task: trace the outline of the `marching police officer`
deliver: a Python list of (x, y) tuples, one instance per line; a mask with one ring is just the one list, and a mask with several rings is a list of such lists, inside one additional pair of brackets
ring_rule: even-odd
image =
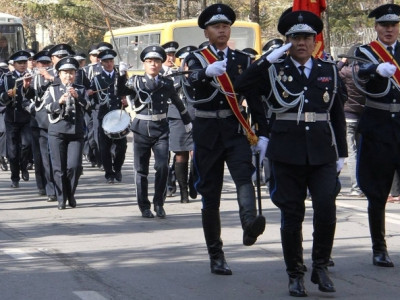
[[(324, 292), (335, 292), (335, 287), (328, 275), (327, 268), (333, 244), (336, 221), (335, 197), (340, 186), (337, 176), (343, 165), (344, 157), (348, 156), (345, 130), (346, 126), (344, 116), (342, 95), (337, 92), (341, 90), (341, 83), (336, 66), (333, 62), (314, 59), (312, 55), (315, 45), (315, 37), (323, 29), (323, 23), (319, 17), (308, 11), (288, 12), (278, 23), (278, 31), (286, 36), (287, 44), (273, 51), (252, 64), (235, 83), (236, 90), (247, 95), (258, 94), (265, 95), (268, 99), (268, 106), (275, 114), (275, 119), (272, 123), (267, 155), (271, 164), (270, 192), (272, 201), (281, 211), (281, 239), (286, 269), (289, 276), (289, 292), (291, 296), (302, 297), (307, 296), (303, 278), (304, 274), (302, 239), (302, 224), (305, 213), (305, 201), (308, 188), (312, 196), (314, 214), (313, 223), (314, 227), (312, 255), (313, 267), (311, 279)], [(287, 49), (289, 54), (282, 58)]]
[(163, 75), (168, 75), (172, 73), (174, 69), (178, 69), (175, 63), (176, 59), (175, 54), (177, 52), (179, 45), (176, 41), (170, 41), (160, 46), (165, 49), (166, 55), (166, 59), (164, 63), (163, 62), (163, 67), (161, 73)]
[[(99, 142), (101, 158), (105, 173), (105, 177), (108, 183), (114, 183), (114, 179), (120, 182), (122, 179), (121, 169), (125, 159), (125, 155), (127, 147), (127, 140), (125, 136), (117, 139), (114, 139), (106, 135), (102, 126), (103, 124), (103, 119), (106, 114), (114, 110), (120, 110), (122, 105), (121, 99), (117, 94), (117, 84), (119, 75), (114, 65), (114, 59), (117, 55), (116, 51), (109, 49), (99, 52), (98, 57), (100, 59), (103, 70), (101, 74), (95, 76), (91, 82), (90, 90), (88, 90), (88, 94), (93, 96), (94, 102), (99, 105), (98, 122)], [(115, 145), (115, 152), (112, 156), (112, 146)]]
[[(377, 33), (377, 40), (359, 47), (356, 51), (355, 55), (360, 58), (358, 75), (355, 79), (358, 88), (362, 90), (366, 96), (365, 107), (359, 121), (358, 130), (361, 135), (357, 164), (357, 177), (359, 186), (368, 199), (368, 209), (369, 225), (372, 242), (373, 257), (372, 261), (374, 265), (382, 267), (394, 267), (393, 263), (388, 255), (385, 237), (385, 211), (386, 201), (389, 195), (395, 171), (400, 172), (400, 92), (399, 81), (400, 45), (397, 40), (399, 35), (400, 5), (387, 4), (378, 7), (371, 12), (368, 17), (375, 18), (375, 29)], [(360, 78), (363, 83), (359, 82)]]
[(27, 62), (30, 55), (28, 51), (18, 51), (10, 56), (9, 60), (13, 61), (15, 70), (7, 73), (3, 76), (3, 83), (0, 87), (0, 101), (2, 105), (6, 106), (5, 113), (6, 139), (7, 155), (9, 160), (11, 173), (11, 187), (18, 188), (20, 179), (20, 172), (24, 181), (29, 181), (29, 173), (27, 169), (28, 162), (30, 158), (31, 133), (30, 122), (30, 114), (24, 109), (23, 104), (24, 97), (30, 88), (31, 76), (27, 76), (26, 72), (27, 68)]
[(51, 59), (48, 50), (42, 50), (33, 56), (33, 59), (36, 63), (36, 67), (29, 92), (25, 96), (25, 105), (32, 116), (31, 126), (33, 139), (32, 142), (32, 147), (35, 165), (35, 176), (39, 190), (43, 189), (44, 194), (47, 195), (47, 201), (56, 201), (55, 190), (51, 164), (50, 155), (48, 148), (48, 130), (49, 122), (47, 112), (45, 107), (45, 103), (42, 98), (48, 86), (48, 82), (39, 72), (43, 69), (48, 70), (51, 66)]
[[(181, 203), (189, 203), (189, 196), (193, 199), (197, 197), (197, 193), (194, 187), (193, 171), (193, 162), (191, 158), (190, 163), (190, 174), (189, 171), (189, 157), (192, 158), (194, 145), (193, 143), (192, 132), (186, 132), (185, 128), (178, 110), (173, 104), (170, 104), (167, 115), (169, 124), (169, 150), (175, 153), (174, 160), (174, 171), (179, 185), (181, 200), (180, 198)], [(178, 50), (174, 55), (181, 61), (181, 70), (185, 70), (188, 65), (182, 65), (184, 58), (191, 52), (198, 49), (193, 46), (185, 46)], [(193, 103), (189, 103), (186, 97), (182, 92), (180, 84), (180, 79), (175, 86), (192, 119), (194, 118), (194, 110)]]
[[(193, 126), (194, 154), (194, 161), (196, 176), (195, 188), (202, 197), (203, 206), (202, 211), (202, 221), (205, 238), (210, 260), (211, 272), (220, 275), (231, 275), (232, 271), (226, 262), (222, 248), (220, 216), (219, 210), (224, 169), (224, 163), (226, 163), (236, 186), (240, 211), (239, 210), (243, 231), (243, 244), (249, 246), (255, 243), (258, 237), (265, 230), (265, 218), (257, 215), (255, 204), (255, 193), (251, 178), (254, 171), (251, 149), (248, 139), (257, 146), (256, 150), (261, 150), (265, 154), (266, 142), (265, 115), (255, 97), (248, 97), (248, 101), (254, 121), (260, 125), (258, 134), (260, 137), (257, 144), (257, 136), (252, 132), (243, 115), (243, 108), (239, 106), (239, 101), (229, 82), (234, 82), (239, 75), (250, 65), (250, 56), (240, 51), (230, 49), (227, 44), (230, 37), (231, 25), (235, 22), (236, 16), (231, 7), (223, 4), (215, 4), (206, 8), (200, 15), (198, 19), (198, 24), (200, 28), (204, 29), (205, 37), (209, 39), (209, 46), (189, 54), (185, 60), (192, 73), (188, 76), (188, 82), (193, 90), (186, 94), (194, 101), (195, 113), (195, 118)], [(245, 133), (242, 128), (247, 128)]]
[(71, 57), (64, 57), (55, 66), (58, 75), (59, 81), (54, 82), (47, 90), (43, 97), (49, 117), (50, 124), (48, 129), (49, 145), (53, 170), (53, 174), (58, 202), (58, 209), (65, 209), (67, 200), (71, 208), (76, 207), (75, 193), (79, 178), (82, 173), (82, 154), (84, 134), (84, 111), (88, 109), (90, 104), (87, 98), (84, 86), (75, 84), (75, 76), (79, 66), (78, 61)]
[[(148, 198), (148, 181), (149, 167), (151, 150), (154, 154), (155, 163), (154, 167), (156, 171), (155, 178), (153, 204), (157, 217), (164, 219), (166, 215), (163, 207), (166, 195), (166, 188), (168, 173), (168, 163), (169, 149), (168, 140), (169, 130), (167, 118), (168, 107), (170, 102), (176, 106), (188, 131), (192, 130), (191, 129), (190, 117), (184, 105), (175, 90), (172, 79), (160, 75), (162, 64), (166, 59), (166, 54), (163, 48), (159, 46), (148, 46), (141, 52), (140, 57), (144, 64), (145, 74), (142, 76), (132, 76), (127, 83), (128, 89), (124, 88), (126, 80), (126, 76), (121, 76), (122, 80), (119, 83), (118, 88), (122, 94), (131, 95), (136, 116), (131, 125), (131, 129), (134, 133), (133, 143), (134, 155), (135, 182), (138, 205), (144, 218), (153, 218), (154, 216), (150, 210), (151, 204)], [(120, 62), (120, 74), (125, 75), (127, 68), (126, 63)]]

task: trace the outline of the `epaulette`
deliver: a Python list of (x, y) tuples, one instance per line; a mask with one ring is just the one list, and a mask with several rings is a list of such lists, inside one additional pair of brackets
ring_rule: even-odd
[(335, 64), (336, 66), (336, 62), (335, 61), (330, 59), (328, 60), (320, 58), (318, 58), (318, 62), (319, 61), (326, 63)]
[(247, 53), (243, 51), (238, 49), (234, 49), (233, 51), (247, 56), (249, 57), (250, 55)]

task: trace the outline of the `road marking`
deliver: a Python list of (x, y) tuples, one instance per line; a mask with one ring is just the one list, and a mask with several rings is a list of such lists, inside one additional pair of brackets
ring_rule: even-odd
[(21, 260), (35, 259), (36, 258), (26, 253), (27, 252), (20, 249), (10, 248), (8, 249), (1, 249), (1, 251), (10, 256), (16, 259)]
[(74, 291), (73, 293), (81, 299), (84, 300), (106, 300), (108, 299), (102, 296), (97, 292), (93, 291)]

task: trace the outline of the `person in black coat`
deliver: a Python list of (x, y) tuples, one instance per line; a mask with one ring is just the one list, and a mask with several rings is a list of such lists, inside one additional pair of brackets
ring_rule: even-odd
[[(231, 7), (223, 4), (215, 4), (206, 8), (200, 15), (198, 19), (198, 25), (204, 32), (210, 43), (207, 47), (191, 53), (185, 58), (185, 62), (191, 72), (187, 80), (190, 87), (186, 94), (196, 109), (193, 125), (194, 155), (194, 165), (196, 176), (195, 188), (202, 197), (202, 223), (210, 261), (211, 272), (220, 275), (231, 275), (232, 272), (225, 259), (221, 237), (220, 204), (225, 162), (236, 185), (240, 218), (243, 230), (243, 244), (249, 246), (254, 244), (259, 236), (265, 230), (265, 219), (262, 215), (257, 216), (255, 201), (255, 193), (251, 178), (255, 169), (252, 163), (252, 154), (250, 144), (246, 136), (257, 146), (256, 151), (260, 150), (260, 157), (265, 156), (266, 140), (266, 117), (258, 98), (250, 97), (246, 99), (251, 111), (254, 122), (259, 124), (258, 131), (259, 138), (250, 130), (243, 115), (244, 110), (228, 82), (234, 82), (239, 75), (250, 65), (250, 58), (245, 52), (228, 48), (228, 41), (230, 37), (231, 25), (235, 22), (236, 16)], [(218, 80), (224, 78), (224, 87)]]
[(40, 73), (41, 70), (48, 70), (51, 66), (51, 60), (47, 50), (42, 50), (33, 56), (33, 59), (36, 63), (33, 78), (29, 92), (25, 94), (26, 101), (24, 101), (26, 108), (31, 114), (32, 118), (31, 122), (32, 134), (33, 138), (32, 143), (32, 147), (35, 165), (35, 175), (37, 183), (39, 189), (39, 193), (46, 195), (49, 202), (56, 201), (55, 190), (50, 157), (48, 146), (48, 128), (49, 124), (48, 115), (45, 107), (45, 103), (42, 98), (50, 83)]
[(27, 62), (30, 55), (28, 51), (18, 51), (10, 56), (9, 60), (13, 61), (15, 70), (4, 74), (3, 78), (3, 82), (0, 86), (0, 103), (6, 107), (4, 117), (6, 130), (6, 140), (7, 154), (10, 165), (11, 175), (11, 187), (15, 188), (19, 188), (20, 174), (24, 181), (29, 181), (29, 174), (27, 167), (31, 154), (30, 150), (31, 144), (31, 139), (30, 114), (24, 108), (23, 104), (25, 95), (30, 89), (31, 78), (27, 72)]
[(85, 91), (85, 87), (74, 83), (76, 72), (79, 67), (78, 61), (71, 57), (64, 57), (55, 66), (59, 79), (50, 86), (43, 97), (48, 114), (50, 123), (48, 129), (49, 146), (56, 192), (56, 196), (58, 201), (58, 209), (62, 210), (66, 208), (66, 203), (68, 199), (69, 207), (76, 207), (75, 193), (79, 179), (82, 173), (82, 155), (84, 136), (84, 111), (88, 109), (90, 104)]
[(374, 265), (382, 267), (393, 267), (394, 265), (388, 254), (385, 238), (385, 206), (391, 187), (395, 171), (400, 172), (400, 97), (399, 84), (400, 44), (397, 40), (399, 35), (400, 5), (388, 4), (377, 7), (369, 14), (369, 18), (375, 18), (375, 29), (377, 33), (377, 40), (357, 48), (355, 55), (358, 57), (359, 69), (354, 81), (366, 96), (365, 107), (359, 121), (358, 130), (361, 136), (357, 164), (357, 178), (359, 186), (368, 199), (368, 211), (369, 225), (372, 242), (373, 257), (372, 261)]
[[(336, 66), (333, 62), (313, 58), (312, 54), (315, 47), (315, 35), (322, 31), (323, 23), (319, 17), (308, 11), (290, 12), (281, 18), (278, 25), (278, 31), (286, 37), (287, 44), (274, 50), (267, 56), (263, 56), (242, 74), (235, 83), (236, 90), (247, 95), (258, 94), (267, 97), (268, 106), (275, 114), (271, 125), (267, 156), (271, 164), (270, 193), (272, 201), (281, 211), (281, 238), (284, 258), (289, 278), (289, 292), (291, 296), (308, 296), (304, 284), (303, 248), (302, 243), (302, 224), (305, 213), (305, 202), (308, 188), (311, 194), (314, 212), (313, 223), (314, 227), (312, 255), (313, 265), (311, 281), (317, 284), (322, 292), (335, 292), (334, 284), (329, 277), (327, 269), (333, 244), (336, 222), (335, 198), (340, 188), (338, 174), (343, 166), (344, 159), (347, 155), (346, 128), (343, 107), (343, 101), (337, 91), (341, 89), (341, 83)], [(288, 49), (288, 56), (284, 55)]]
[[(99, 107), (97, 116), (98, 120), (98, 135), (101, 159), (105, 173), (105, 177), (108, 183), (112, 184), (116, 179), (119, 183), (122, 179), (121, 169), (124, 162), (127, 146), (126, 134), (113, 138), (106, 133), (103, 128), (103, 120), (107, 113), (116, 110), (118, 111), (117, 117), (123, 113), (120, 111), (122, 106), (121, 97), (117, 95), (117, 84), (119, 75), (114, 65), (114, 57), (118, 56), (114, 50), (109, 49), (101, 51), (98, 55), (102, 66), (102, 73), (93, 77), (90, 87), (88, 91), (88, 95), (92, 95), (95, 105)], [(114, 155), (112, 153), (113, 144), (115, 147)], [(127, 133), (129, 124), (129, 123), (126, 124)]]
[(169, 103), (173, 104), (177, 107), (187, 131), (191, 131), (191, 119), (184, 105), (175, 90), (172, 79), (160, 75), (162, 64), (166, 59), (166, 54), (164, 49), (159, 46), (148, 46), (141, 53), (140, 57), (144, 64), (145, 74), (141, 76), (137, 75), (133, 76), (126, 82), (126, 75), (127, 65), (121, 61), (119, 66), (121, 76), (118, 84), (118, 88), (120, 95), (128, 95), (131, 97), (134, 110), (137, 113), (130, 127), (134, 134), (133, 143), (135, 179), (137, 200), (139, 208), (144, 218), (153, 218), (154, 216), (150, 210), (151, 204), (148, 198), (148, 178), (151, 152), (153, 151), (155, 160), (154, 169), (156, 170), (154, 188), (154, 194), (153, 198), (154, 210), (158, 218), (165, 218), (166, 214), (163, 207), (165, 202), (168, 173), (168, 167), (169, 145), (168, 141), (169, 131), (167, 115)]

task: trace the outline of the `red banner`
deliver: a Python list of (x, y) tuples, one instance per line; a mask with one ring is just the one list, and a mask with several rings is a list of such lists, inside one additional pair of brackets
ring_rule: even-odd
[[(327, 8), (326, 0), (293, 0), (293, 6), (292, 11), (302, 10), (309, 11), (315, 14), (320, 17), (322, 12)], [(319, 58), (323, 57), (324, 45), (323, 36), (322, 32), (316, 36), (316, 46), (314, 51), (313, 54), (314, 57)]]

